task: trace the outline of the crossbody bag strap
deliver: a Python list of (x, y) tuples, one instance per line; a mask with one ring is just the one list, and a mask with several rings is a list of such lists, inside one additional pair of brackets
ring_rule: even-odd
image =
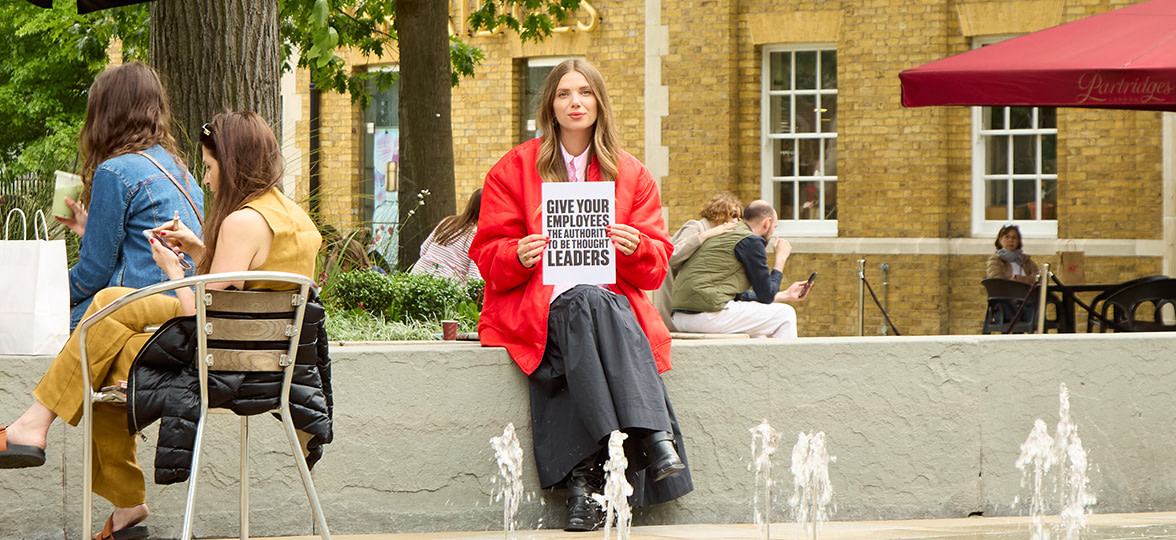
[(204, 223), (201, 211), (199, 209), (195, 204), (194, 201), (187, 191), (170, 172), (165, 169), (156, 159), (144, 152), (140, 151), (134, 153), (144, 156), (157, 166), (185, 196), (192, 208), (202, 228)]

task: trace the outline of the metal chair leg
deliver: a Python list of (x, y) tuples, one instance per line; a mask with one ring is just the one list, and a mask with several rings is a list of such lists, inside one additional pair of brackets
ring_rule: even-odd
[(195, 497), (197, 489), (197, 482), (199, 470), (199, 463), (202, 450), (202, 444), (207, 415), (207, 410), (203, 410), (198, 422), (195, 441), (193, 449), (193, 456), (190, 474), (188, 482), (188, 490), (185, 510), (184, 523), (181, 536), (181, 540), (192, 540), (193, 536), (192, 524), (194, 516), (194, 511)]
[(291, 449), (307, 495), (309, 503), (311, 504), (316, 524), (320, 530), (320, 535), (323, 540), (330, 540), (331, 536), (307, 465), (303, 455), (287, 404), (281, 412), (281, 417)]
[(240, 476), (239, 480), (240, 488), (240, 530), (239, 532), (240, 540), (249, 540), (249, 479), (248, 442), (249, 437), (248, 416), (240, 416)]

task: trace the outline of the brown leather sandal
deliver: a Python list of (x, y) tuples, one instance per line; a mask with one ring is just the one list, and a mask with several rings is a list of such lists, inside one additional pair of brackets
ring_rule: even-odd
[(117, 531), (112, 531), (113, 523), (113, 512), (106, 522), (103, 531), (93, 536), (93, 540), (143, 540), (149, 538), (149, 534), (147, 526), (141, 526), (133, 524)]
[(45, 450), (34, 446), (10, 444), (7, 443), (7, 426), (0, 426), (0, 468), (5, 469), (9, 469), (35, 467), (43, 465), (45, 461)]

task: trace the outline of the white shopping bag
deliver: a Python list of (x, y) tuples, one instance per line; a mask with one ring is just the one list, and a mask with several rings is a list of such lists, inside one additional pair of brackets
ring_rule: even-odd
[[(0, 354), (27, 355), (55, 355), (61, 350), (69, 336), (70, 313), (69, 309), (68, 272), (64, 240), (49, 240), (44, 214), (39, 209), (33, 217), (33, 239), (28, 239), (24, 212), (15, 208), (6, 216), (4, 240), (0, 240)], [(14, 232), (9, 236), (9, 219), (19, 212), (22, 231), (18, 238)]]

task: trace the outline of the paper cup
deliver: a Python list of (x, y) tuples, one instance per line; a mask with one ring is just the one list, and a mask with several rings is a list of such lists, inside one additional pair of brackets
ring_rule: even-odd
[(443, 339), (452, 341), (457, 339), (458, 321), (446, 320), (447, 321), (442, 321)]
[(66, 196), (76, 202), (79, 198), (82, 192), (83, 186), (82, 179), (79, 175), (59, 170), (55, 171), (56, 179), (51, 214), (56, 217), (60, 217), (64, 219), (71, 219), (75, 216), (73, 210), (65, 201)]

